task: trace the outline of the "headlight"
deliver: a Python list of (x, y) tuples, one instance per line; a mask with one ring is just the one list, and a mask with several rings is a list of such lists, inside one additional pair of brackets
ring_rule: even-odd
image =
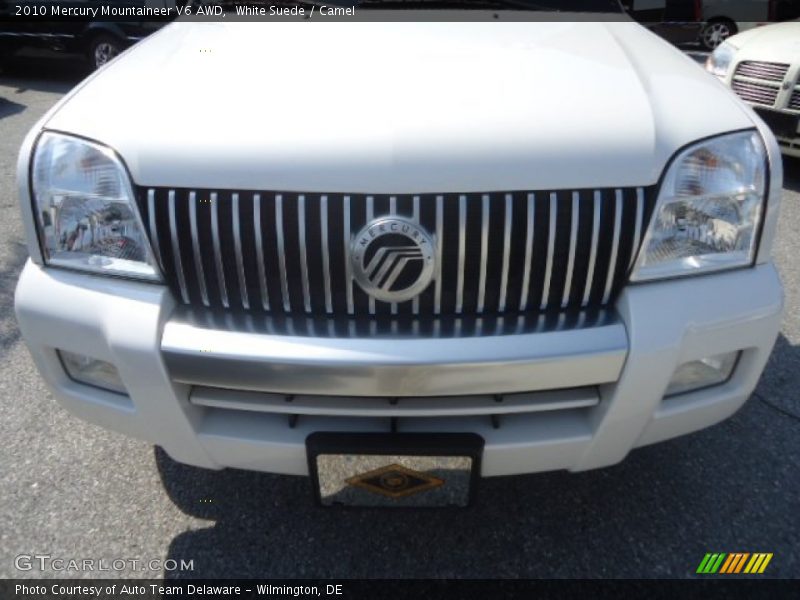
[(730, 67), (737, 50), (730, 44), (726, 42), (719, 45), (708, 58), (706, 62), (706, 69), (711, 73), (721, 78), (725, 77)]
[(34, 154), (32, 172), (33, 201), (44, 259), (47, 264), (97, 273), (119, 275), (154, 280), (159, 280), (160, 276), (141, 222), (126, 169), (110, 149), (81, 139), (54, 133), (45, 133), (39, 138)]
[(701, 142), (680, 153), (671, 164), (663, 180), (652, 220), (643, 242), (639, 257), (631, 277), (632, 282), (709, 272), (753, 264), (766, 185), (767, 167), (766, 149), (759, 134), (753, 131), (725, 135)]

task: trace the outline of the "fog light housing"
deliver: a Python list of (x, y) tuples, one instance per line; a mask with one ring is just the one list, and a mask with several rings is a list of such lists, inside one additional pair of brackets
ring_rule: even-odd
[(665, 396), (672, 396), (724, 383), (730, 378), (739, 356), (739, 351), (720, 354), (707, 357), (682, 364), (676, 369), (668, 385)]
[(128, 394), (117, 369), (112, 363), (84, 355), (61, 350), (57, 351), (68, 377), (77, 382), (120, 394)]

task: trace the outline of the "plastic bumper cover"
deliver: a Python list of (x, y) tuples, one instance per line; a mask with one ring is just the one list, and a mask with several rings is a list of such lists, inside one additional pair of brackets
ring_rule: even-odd
[[(251, 333), (244, 348), (212, 332), (214, 347), (205, 348), (211, 338), (191, 340), (184, 326), (172, 320), (176, 304), (165, 287), (41, 268), (28, 262), (17, 286), (16, 308), (21, 330), (37, 365), (55, 396), (68, 410), (89, 421), (161, 445), (175, 460), (210, 468), (233, 467), (300, 475), (307, 473), (304, 439), (311, 431), (389, 431), (389, 418), (309, 414), (290, 427), (284, 414), (219, 408), (192, 401), (200, 388), (208, 397), (209, 383), (227, 387), (236, 382), (229, 367), (239, 365), (251, 378), (244, 387), (264, 388), (260, 381), (273, 381), (277, 393), (320, 393), (321, 380), (327, 393), (342, 396), (407, 391), (409, 396), (497, 393), (582, 386), (578, 394), (595, 401), (561, 406), (562, 410), (532, 411), (503, 417), (500, 428), (476, 414), (430, 416), (403, 420), (403, 431), (474, 431), (486, 439), (482, 475), (489, 476), (560, 469), (581, 470), (615, 464), (636, 446), (657, 442), (709, 426), (733, 414), (748, 399), (765, 365), (780, 326), (783, 292), (772, 264), (710, 276), (626, 287), (617, 303), (618, 321), (602, 331), (563, 331), (527, 338), (507, 336), (456, 340), (408, 340), (377, 356), (366, 351), (368, 341), (347, 340), (351, 352), (344, 361), (340, 341), (309, 338), (293, 348), (291, 341)], [(666, 399), (662, 395), (675, 368), (684, 362), (730, 351), (743, 352), (731, 379), (722, 385)], [(65, 375), (56, 348), (84, 354), (114, 363), (130, 395), (122, 396), (74, 382)], [(192, 360), (192, 346), (204, 355), (202, 364)], [(193, 372), (211, 374), (192, 382)], [(425, 354), (411, 359), (408, 348)], [(252, 378), (262, 366), (261, 380)]]

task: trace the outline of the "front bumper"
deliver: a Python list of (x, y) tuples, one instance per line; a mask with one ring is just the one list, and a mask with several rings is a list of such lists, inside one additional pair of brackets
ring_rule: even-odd
[[(783, 290), (772, 264), (703, 277), (631, 286), (622, 291), (613, 318), (518, 334), (439, 338), (379, 338), (270, 334), (258, 328), (225, 331), (182, 319), (166, 287), (40, 268), (29, 261), (16, 290), (16, 309), (21, 331), (46, 382), (64, 407), (90, 422), (161, 445), (175, 460), (208, 468), (234, 467), (287, 474), (307, 475), (305, 437), (315, 431), (468, 431), (486, 439), (481, 475), (490, 476), (563, 469), (575, 471), (611, 465), (623, 459), (631, 449), (701, 429), (729, 417), (748, 399), (765, 365), (780, 326)], [(732, 378), (722, 385), (666, 399), (663, 393), (676, 367), (688, 361), (731, 351), (742, 351)], [(129, 395), (119, 395), (74, 382), (66, 376), (55, 349), (88, 355), (116, 364)], [(398, 402), (387, 400), (395, 396), (412, 397)]]

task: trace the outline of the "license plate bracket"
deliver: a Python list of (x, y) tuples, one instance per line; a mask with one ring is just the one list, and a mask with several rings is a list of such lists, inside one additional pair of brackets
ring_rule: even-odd
[(318, 504), (325, 507), (379, 507), (383, 508), (464, 507), (471, 505), (474, 499), (480, 474), (480, 465), (484, 442), (481, 436), (471, 433), (368, 433), (316, 432), (309, 435), (306, 440), (308, 462), (314, 496)]

